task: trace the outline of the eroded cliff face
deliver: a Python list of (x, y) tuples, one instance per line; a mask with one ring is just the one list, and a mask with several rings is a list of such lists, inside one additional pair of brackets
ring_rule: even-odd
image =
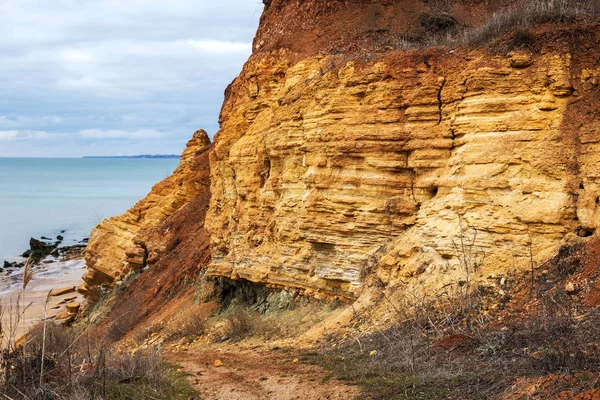
[[(301, 55), (291, 47), (256, 51), (228, 91), (211, 159), (212, 199), (206, 226), (211, 235), (214, 253), (208, 274), (296, 289), (310, 295), (356, 299), (369, 273), (385, 283), (412, 281), (439, 287), (462, 280), (461, 260), (466, 255), (478, 258), (478, 278), (530, 266), (530, 254), (539, 259), (556, 250), (568, 234), (590, 235), (598, 226), (598, 145), (600, 138), (596, 102), (599, 97), (598, 26), (576, 29), (564, 26), (545, 33), (541, 28), (534, 47), (495, 50), (443, 49), (424, 51), (385, 51), (371, 57), (329, 54)], [(260, 40), (260, 28), (256, 49), (267, 45)]]
[[(199, 235), (193, 228), (199, 223), (203, 230), (204, 212), (198, 214), (196, 222), (187, 209), (199, 202), (207, 206), (210, 195), (210, 183), (208, 160), (208, 154), (213, 149), (206, 131), (200, 130), (195, 133), (182, 154), (180, 164), (171, 176), (154, 186), (148, 196), (139, 202), (131, 209), (121, 216), (106, 219), (92, 231), (85, 254), (85, 258), (88, 270), (83, 278), (85, 283), (79, 289), (88, 296), (95, 297), (91, 290), (103, 284), (110, 284), (126, 275), (131, 271), (155, 264), (164, 252), (171, 249), (170, 243), (173, 236), (181, 235), (181, 231), (190, 233), (190, 240)], [(188, 229), (181, 228), (180, 214), (188, 216)], [(163, 225), (170, 218), (179, 221), (176, 229)], [(209, 254), (207, 249), (202, 249), (205, 253)], [(202, 238), (195, 238), (201, 242)]]
[[(457, 26), (476, 26), (496, 11), (515, 2), (455, 1), (440, 2), (267, 0), (252, 55), (238, 78), (228, 87), (213, 150), (203, 132), (191, 141), (175, 174), (154, 188), (151, 194), (126, 214), (103, 222), (92, 234), (86, 256), (89, 269), (84, 290), (120, 278), (130, 270), (153, 264), (166, 253), (172, 254), (170, 268), (176, 268), (178, 250), (168, 229), (156, 234), (168, 218), (178, 219), (177, 244), (190, 234), (186, 249), (192, 249), (198, 236), (207, 275), (250, 281), (320, 297), (357, 298), (366, 285), (383, 283), (435, 288), (465, 280), (464, 260), (472, 264), (471, 278), (478, 279), (529, 267), (533, 258), (540, 263), (571, 237), (592, 235), (599, 225), (600, 126), (597, 105), (600, 98), (599, 25), (569, 23), (532, 29), (525, 38), (510, 34), (479, 50), (464, 46), (408, 50), (407, 40), (442, 33)], [(204, 228), (188, 209), (199, 196), (210, 204)], [(199, 167), (210, 151), (210, 192), (207, 166)], [(186, 221), (199, 229), (185, 233)], [(189, 269), (188, 257), (180, 266)]]

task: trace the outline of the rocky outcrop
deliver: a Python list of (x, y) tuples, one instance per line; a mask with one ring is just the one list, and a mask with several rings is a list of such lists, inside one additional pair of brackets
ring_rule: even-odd
[[(300, 291), (307, 295), (355, 300), (367, 282), (442, 287), (470, 278), (481, 279), (513, 269), (529, 268), (532, 261), (542, 261), (570, 237), (592, 235), (600, 223), (598, 157), (600, 52), (596, 45), (600, 35), (597, 24), (571, 22), (507, 35), (478, 50), (464, 46), (409, 50), (447, 29), (476, 26), (496, 11), (516, 2), (456, 1), (435, 2), (267, 0), (252, 55), (238, 78), (227, 88), (214, 148), (210, 155), (210, 194), (207, 167), (194, 167), (199, 153), (208, 158), (208, 139), (201, 133), (191, 141), (175, 174), (154, 188), (151, 194), (126, 214), (103, 222), (92, 234), (86, 255), (89, 271), (85, 277), (88, 287), (115, 280), (131, 270), (162, 263), (166, 254), (171, 254), (164, 271), (174, 271), (181, 241), (190, 241), (182, 249), (211, 275)], [(211, 198), (205, 228), (189, 209), (204, 207)], [(165, 221), (177, 218), (176, 241)], [(194, 253), (195, 237), (205, 253)]]
[(151, 192), (131, 209), (121, 216), (106, 219), (92, 231), (85, 254), (85, 258), (88, 270), (84, 276), (84, 283), (79, 290), (93, 297), (90, 289), (95, 288), (102, 284), (109, 284), (133, 270), (140, 269), (155, 262), (173, 234), (168, 226), (159, 234), (152, 231), (170, 216), (176, 213), (199, 197), (205, 197), (208, 203), (209, 183), (207, 156), (212, 147), (206, 131), (200, 130), (195, 133), (193, 137), (187, 144), (179, 165), (172, 175), (153, 187)]
[[(598, 117), (593, 107), (598, 98), (597, 27), (583, 28), (578, 34), (586, 38), (586, 50), (572, 48), (572, 27), (552, 30), (552, 40), (541, 29), (533, 47), (521, 48), (513, 43), (501, 50), (443, 49), (410, 52), (387, 50), (367, 58), (353, 54), (328, 54), (325, 46), (305, 52), (281, 44), (288, 38), (282, 25), (270, 42), (265, 38), (278, 22), (268, 18), (270, 12), (286, 13), (287, 1), (277, 10), (274, 1), (263, 17), (253, 56), (228, 91), (211, 160), (212, 196), (207, 225), (213, 245), (213, 258), (208, 274), (297, 289), (311, 295), (355, 298), (369, 272), (388, 284), (409, 280), (440, 287), (464, 279), (463, 263), (466, 257), (479, 277), (529, 265), (531, 254), (539, 259), (557, 249), (562, 239), (571, 234), (590, 235), (598, 226)], [(352, 9), (335, 2), (334, 11), (313, 9), (315, 15), (337, 15)], [(289, 29), (303, 32), (304, 25), (299, 27), (292, 21)]]

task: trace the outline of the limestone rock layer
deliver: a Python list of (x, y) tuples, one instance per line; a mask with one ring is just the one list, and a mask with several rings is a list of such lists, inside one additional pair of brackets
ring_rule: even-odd
[(467, 48), (387, 53), (369, 60), (345, 55), (313, 55), (300, 59), (289, 48), (255, 53), (228, 91), (211, 160), (211, 204), (206, 226), (211, 236), (213, 256), (208, 273), (301, 290), (308, 294), (355, 298), (370, 272), (385, 282), (398, 282), (415, 277), (439, 286), (460, 279), (463, 254), (477, 259), (478, 273), (483, 276), (529, 265), (531, 254), (538, 259), (557, 248), (568, 233), (592, 234), (598, 225), (598, 145), (600, 138), (597, 108), (599, 68), (596, 64), (598, 29), (589, 29), (588, 51), (574, 51), (567, 40), (537, 50), (519, 49), (501, 54)]

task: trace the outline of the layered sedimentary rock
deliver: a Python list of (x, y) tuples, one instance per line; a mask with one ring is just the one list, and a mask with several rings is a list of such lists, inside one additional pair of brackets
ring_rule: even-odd
[[(413, 277), (441, 286), (460, 280), (465, 256), (481, 276), (529, 265), (531, 255), (538, 258), (556, 249), (567, 234), (574, 232), (587, 236), (597, 228), (598, 124), (594, 103), (598, 97), (597, 27), (583, 29), (589, 50), (573, 49), (567, 32), (552, 32), (563, 41), (540, 34), (539, 43), (525, 49), (513, 44), (498, 53), (462, 48), (407, 52), (387, 48), (374, 39), (367, 43), (374, 54), (365, 57), (365, 52), (334, 54), (319, 39), (307, 53), (297, 49), (274, 13), (291, 14), (288, 1), (273, 11), (274, 1), (262, 18), (254, 54), (229, 89), (221, 117), (221, 126), (211, 158), (212, 198), (207, 224), (213, 245), (213, 259), (208, 273), (301, 290), (308, 294), (355, 298), (370, 271), (388, 284)], [(354, 12), (350, 6), (337, 3), (323, 11), (312, 1), (297, 6), (311, 8), (316, 17), (328, 16), (335, 26), (335, 15)], [(287, 28), (299, 34), (295, 43), (304, 41), (305, 24), (292, 20)], [(341, 46), (354, 41), (339, 33), (326, 40)], [(358, 34), (360, 18), (352, 35)], [(383, 1), (375, 6), (384, 11)]]
[[(180, 164), (171, 176), (154, 186), (148, 196), (139, 202), (131, 209), (121, 216), (106, 219), (92, 231), (85, 254), (85, 258), (88, 270), (84, 276), (84, 283), (80, 289), (83, 293), (88, 293), (89, 289), (104, 284), (109, 284), (133, 270), (142, 268), (149, 264), (153, 264), (167, 248), (176, 230), (167, 226), (158, 234), (154, 231), (171, 216), (181, 211), (195, 200), (202, 200), (207, 206), (209, 195), (209, 181), (208, 154), (212, 147), (206, 131), (200, 130), (195, 133), (182, 154)], [(195, 224), (190, 220), (190, 232)]]
[[(309, 295), (355, 299), (368, 278), (388, 284), (407, 283), (429, 287), (459, 283), (467, 272), (478, 279), (545, 260), (569, 235), (591, 236), (600, 224), (600, 135), (597, 105), (600, 100), (599, 25), (571, 23), (505, 35), (480, 49), (463, 46), (409, 50), (428, 42), (430, 36), (461, 27), (475, 27), (493, 13), (515, 1), (320, 1), (266, 0), (252, 55), (238, 78), (227, 88), (214, 148), (210, 156), (210, 193), (206, 168), (201, 176), (184, 162), (172, 178), (154, 188), (152, 194), (124, 216), (106, 221), (93, 232), (86, 258), (90, 268), (85, 281), (92, 286), (119, 278), (133, 268), (156, 263), (169, 254), (168, 271), (174, 271), (181, 253), (181, 269), (187, 271), (196, 258), (208, 263), (207, 274), (302, 291)], [(205, 225), (213, 248), (209, 252), (203, 214), (196, 218), (192, 209), (203, 207), (211, 197)], [(176, 239), (168, 231), (169, 220), (177, 220)], [(209, 143), (205, 137), (190, 147), (200, 149)], [(202, 158), (207, 160), (209, 148), (204, 147)]]

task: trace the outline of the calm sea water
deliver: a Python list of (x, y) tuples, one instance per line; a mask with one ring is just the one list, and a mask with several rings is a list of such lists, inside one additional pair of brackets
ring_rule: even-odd
[(121, 214), (145, 196), (153, 185), (172, 173), (179, 163), (179, 159), (52, 159), (0, 158), (0, 264), (3, 260), (16, 261), (22, 252), (28, 248), (30, 237), (55, 237), (64, 229), (65, 245), (75, 243), (88, 236), (92, 228), (106, 218)]

